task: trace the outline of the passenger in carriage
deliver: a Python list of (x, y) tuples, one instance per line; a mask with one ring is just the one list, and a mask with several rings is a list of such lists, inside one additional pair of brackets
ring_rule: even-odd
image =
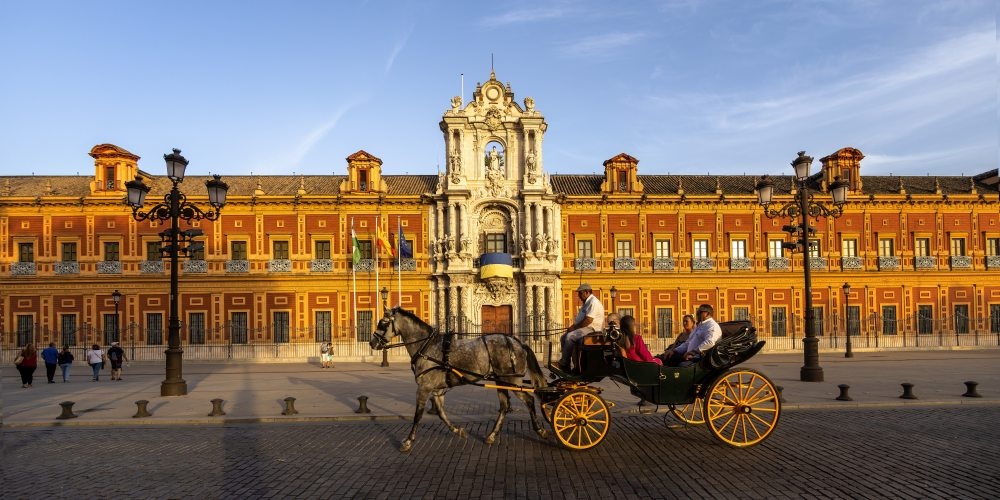
[(714, 309), (710, 304), (703, 304), (698, 307), (696, 314), (698, 319), (698, 324), (687, 340), (676, 347), (671, 355), (667, 360), (667, 366), (686, 366), (700, 361), (705, 352), (712, 348), (722, 335), (722, 329), (713, 317)]
[(674, 342), (667, 346), (667, 347), (662, 354), (656, 356), (664, 365), (668, 360), (678, 346), (687, 341), (696, 326), (696, 321), (693, 315), (689, 314), (683, 315), (682, 322), (683, 331), (678, 335)]
[(624, 336), (625, 342), (626, 357), (631, 360), (643, 362), (651, 362), (659, 365), (663, 364), (662, 360), (652, 356), (642, 338), (641, 334), (635, 332), (635, 318), (630, 315), (625, 315), (621, 321), (621, 329)]

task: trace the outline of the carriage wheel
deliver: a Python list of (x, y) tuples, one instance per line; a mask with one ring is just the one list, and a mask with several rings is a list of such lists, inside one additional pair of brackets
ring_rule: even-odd
[(702, 398), (698, 397), (692, 403), (684, 405), (671, 407), (671, 413), (680, 421), (688, 425), (700, 425), (705, 423), (704, 412), (704, 404)]
[(727, 372), (715, 380), (707, 394), (704, 403), (704, 414), (712, 434), (721, 441), (735, 447), (748, 447), (761, 442), (768, 437), (775, 428), (780, 415), (780, 399), (774, 385), (766, 376), (754, 370), (741, 369)]
[(589, 391), (583, 390), (575, 390), (565, 395), (556, 403), (551, 420), (554, 432), (559, 442), (565, 447), (575, 450), (586, 450), (600, 443), (606, 435), (610, 425), (610, 415), (608, 406), (600, 396)]

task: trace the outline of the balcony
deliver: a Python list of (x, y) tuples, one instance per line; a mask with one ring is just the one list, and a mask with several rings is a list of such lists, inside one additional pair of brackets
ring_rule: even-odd
[(772, 258), (774, 257), (768, 259), (768, 270), (773, 271), (785, 271), (790, 270), (790, 259), (783, 257)]
[(828, 260), (824, 257), (810, 256), (809, 264), (811, 270), (823, 270), (827, 269), (828, 265)]
[(752, 259), (744, 257), (740, 257), (738, 258), (730, 258), (729, 266), (731, 270), (736, 270), (745, 271), (752, 270)]
[(122, 265), (121, 261), (101, 261), (97, 263), (97, 274), (122, 274)]
[(878, 256), (878, 266), (879, 270), (898, 270), (900, 267), (900, 260), (898, 256)]
[(401, 259), (392, 261), (392, 265), (400, 271), (416, 271), (416, 263), (415, 259), (411, 258), (403, 258)]
[(629, 270), (633, 271), (636, 270), (636, 259), (629, 257), (619, 257), (614, 259), (614, 271), (625, 270)]
[(291, 260), (287, 259), (273, 259), (268, 262), (268, 271), (272, 273), (286, 273), (291, 272), (292, 268)]
[(148, 260), (140, 262), (140, 272), (144, 274), (162, 274), (164, 270), (164, 264), (162, 260)]
[(714, 270), (714, 260), (710, 258), (692, 258), (691, 265), (693, 270)]
[(862, 258), (858, 256), (845, 256), (841, 258), (841, 268), (844, 270), (862, 270), (864, 267), (864, 262)]
[(373, 272), (375, 268), (374, 267), (374, 259), (359, 259), (353, 268), (355, 272)]
[(986, 256), (986, 267), (991, 270), (996, 270), (1000, 269), (1000, 256)]
[(36, 275), (36, 264), (33, 262), (15, 262), (11, 264), (11, 276), (21, 276)]
[(972, 258), (969, 256), (952, 256), (950, 259), (951, 269), (972, 269)]
[(249, 273), (249, 260), (230, 260), (225, 262), (225, 269), (226, 273)]
[(674, 259), (671, 257), (654, 257), (653, 260), (653, 270), (656, 271), (662, 271), (660, 270), (669, 271), (674, 270)]
[(54, 271), (56, 275), (76, 274), (80, 274), (80, 267), (79, 262), (73, 261), (66, 261), (62, 262), (54, 262)]
[(207, 262), (204, 260), (191, 259), (193, 260), (187, 260), (182, 262), (182, 268), (184, 273), (207, 273)]
[(916, 256), (914, 259), (914, 263), (915, 269), (934, 269), (936, 266), (936, 257), (930, 256)]
[(333, 261), (330, 259), (315, 259), (310, 261), (310, 272), (332, 272), (333, 268)]
[(595, 258), (588, 258), (582, 257), (574, 259), (574, 269), (577, 271), (596, 271), (597, 267)]

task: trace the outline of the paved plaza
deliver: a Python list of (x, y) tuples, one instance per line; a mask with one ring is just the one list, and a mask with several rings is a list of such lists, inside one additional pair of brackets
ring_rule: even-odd
[[(826, 383), (799, 383), (800, 356), (763, 354), (743, 366), (761, 370), (784, 388), (785, 406), (775, 434), (759, 446), (737, 450), (718, 443), (704, 427), (678, 427), (667, 413), (645, 414), (628, 392), (608, 381), (600, 383), (608, 400), (615, 403), (609, 435), (599, 446), (584, 452), (566, 451), (553, 440), (542, 440), (530, 430), (524, 408), (517, 402), (499, 441), (492, 447), (483, 443), (497, 407), (493, 392), (468, 386), (451, 391), (446, 402), (450, 415), (470, 432), (467, 440), (451, 435), (433, 415), (423, 418), (412, 453), (396, 451), (412, 418), (414, 383), (406, 365), (340, 364), (328, 371), (309, 364), (185, 364), (188, 396), (159, 398), (162, 365), (131, 366), (122, 382), (90, 382), (80, 369), (73, 383), (45, 384), (44, 373), (33, 389), (21, 389), (13, 369), (2, 371), (4, 497), (179, 497), (533, 498), (922, 497), (945, 498), (994, 498), (1000, 495), (1000, 350), (860, 354), (852, 360), (823, 356)], [(57, 421), (61, 401), (73, 400), (77, 418)], [(148, 399), (151, 417), (134, 419), (137, 399)], [(963, 397), (965, 380), (976, 380), (982, 398)], [(212, 398), (224, 399), (225, 416), (209, 417)], [(295, 397), (298, 415), (282, 416), (285, 397)], [(913, 383), (916, 400), (900, 400), (902, 382)], [(371, 415), (357, 415), (358, 395), (367, 395)], [(838, 384), (849, 384), (852, 402), (837, 401)]]

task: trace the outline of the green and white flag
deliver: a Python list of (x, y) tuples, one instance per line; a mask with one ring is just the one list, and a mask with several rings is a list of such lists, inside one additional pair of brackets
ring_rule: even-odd
[(357, 266), (361, 258), (361, 251), (359, 242), (355, 232), (352, 227), (352, 239), (353, 253), (352, 257), (354, 266)]

